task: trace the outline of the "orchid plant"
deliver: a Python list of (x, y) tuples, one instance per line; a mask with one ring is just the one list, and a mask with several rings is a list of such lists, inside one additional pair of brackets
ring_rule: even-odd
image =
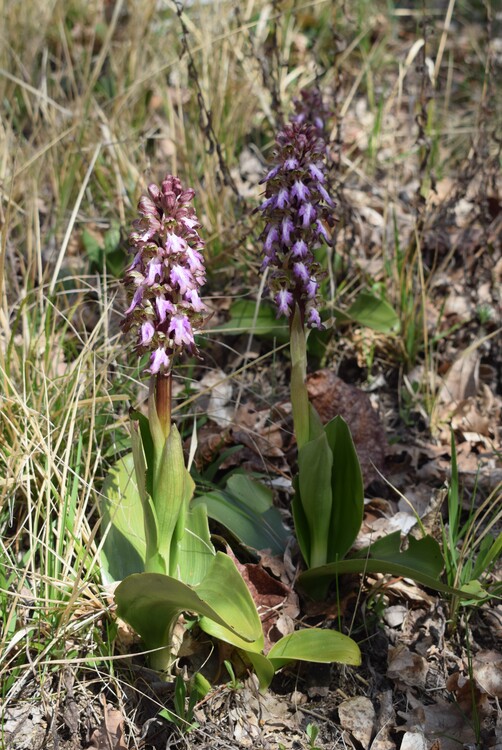
[(318, 290), (324, 273), (314, 254), (323, 244), (330, 241), (330, 229), (334, 224), (333, 211), (334, 203), (329, 193), (326, 172), (325, 109), (319, 105), (319, 96), (305, 95), (297, 103), (296, 112), (291, 121), (277, 136), (274, 164), (262, 182), (266, 184), (265, 198), (260, 207), (264, 222), (262, 271), (267, 270), (270, 291), (275, 303), (278, 317), (285, 316), (289, 321), (291, 364), (290, 390), (294, 428), (298, 452), (298, 474), (293, 482), (295, 491), (292, 508), (296, 535), (307, 570), (300, 574), (297, 585), (312, 597), (323, 598), (336, 575), (346, 572), (389, 573), (413, 578), (436, 590), (451, 591), (440, 579), (444, 561), (439, 544), (428, 534), (419, 539), (409, 538), (407, 550), (402, 551), (400, 532), (391, 534), (350, 559), (345, 559), (358, 534), (363, 519), (364, 489), (359, 462), (348, 425), (339, 415), (325, 425), (309, 401), (306, 384), (307, 360), (307, 338), (310, 330), (324, 328), (320, 314), (321, 298)]
[(333, 224), (333, 202), (326, 187), (325, 164), (326, 144), (315, 125), (296, 121), (287, 126), (277, 137), (276, 163), (263, 180), (266, 185), (265, 199), (260, 208), (266, 224), (263, 233), (263, 269), (269, 269), (269, 286), (277, 307), (277, 314), (288, 317), (290, 332), (291, 370), (291, 397), (295, 435), (297, 440), (299, 469), (293, 506), (296, 534), (307, 567), (318, 567), (344, 556), (352, 544), (361, 524), (363, 504), (363, 486), (358, 462), (347, 425), (339, 416), (324, 427), (309, 400), (305, 381), (307, 364), (307, 337), (309, 329), (323, 327), (319, 310), (320, 305), (319, 286), (322, 275), (321, 267), (315, 258), (315, 251), (325, 242), (329, 241), (329, 229)]
[(115, 592), (118, 614), (140, 634), (150, 652), (151, 666), (167, 674), (173, 666), (172, 633), (181, 612), (188, 611), (198, 615), (198, 624), (204, 632), (231, 645), (242, 662), (253, 667), (263, 688), (268, 685), (275, 671), (293, 660), (360, 663), (359, 647), (349, 638), (332, 630), (312, 629), (294, 632), (281, 639), (264, 656), (264, 638), (260, 618), (251, 595), (231, 556), (213, 549), (205, 503), (192, 503), (194, 483), (185, 465), (181, 436), (171, 414), (173, 365), (185, 353), (199, 357), (194, 335), (202, 328), (207, 312), (199, 294), (205, 275), (202, 240), (199, 233), (200, 225), (192, 204), (194, 190), (184, 188), (178, 178), (168, 175), (160, 185), (151, 184), (138, 206), (139, 214), (129, 239), (134, 258), (124, 278), (132, 299), (123, 321), (123, 330), (135, 334), (137, 354), (148, 357), (146, 371), (149, 375), (148, 416), (132, 412), (132, 454), (118, 462), (107, 482), (103, 516), (108, 532), (103, 544), (103, 560), (106, 581), (122, 579)]

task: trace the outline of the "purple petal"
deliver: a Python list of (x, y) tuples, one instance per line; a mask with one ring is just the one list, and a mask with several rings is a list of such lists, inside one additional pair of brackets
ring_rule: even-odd
[(154, 335), (155, 331), (155, 327), (151, 321), (147, 321), (141, 325), (141, 345), (145, 346), (150, 343)]
[(292, 247), (292, 255), (295, 257), (304, 258), (308, 252), (308, 248), (304, 240), (300, 239), (295, 242)]
[(324, 199), (329, 206), (333, 206), (334, 205), (333, 201), (331, 197), (324, 187), (322, 185), (318, 185), (318, 189)]
[(177, 315), (172, 318), (168, 329), (168, 333), (174, 333), (173, 339), (175, 344), (178, 346), (182, 346), (184, 344), (189, 347), (193, 346), (195, 342), (194, 341), (192, 329), (188, 317), (184, 316), (177, 316)]
[(142, 253), (141, 251), (135, 254), (133, 261), (130, 266), (126, 269), (126, 273), (128, 273), (133, 270), (140, 265), (141, 265), (142, 257)]
[(147, 273), (146, 282), (145, 282), (148, 286), (152, 286), (155, 282), (156, 276), (162, 277), (162, 263), (156, 259), (152, 259), (147, 266)]
[(308, 168), (314, 180), (315, 180), (320, 183), (324, 183), (325, 179), (325, 177), (322, 171), (314, 164), (309, 164)]
[(301, 207), (299, 211), (299, 215), (303, 217), (303, 226), (306, 227), (316, 218), (316, 211), (311, 203), (304, 203)]
[(204, 262), (203, 256), (198, 252), (190, 247), (187, 247), (186, 252), (186, 256), (191, 272), (199, 271), (203, 272), (205, 271)]
[(268, 232), (264, 244), (264, 248), (267, 252), (271, 250), (274, 242), (278, 240), (279, 235), (277, 227), (274, 225), (269, 225)]
[(330, 238), (328, 233), (325, 227), (321, 221), (317, 219), (316, 225), (317, 223), (317, 233), (318, 235), (322, 235), (328, 242)]
[(182, 295), (185, 295), (188, 289), (193, 289), (195, 285), (193, 277), (189, 270), (180, 265), (174, 264), (170, 274), (170, 279), (173, 284), (177, 284), (179, 286), (179, 290)]
[(207, 309), (205, 305), (201, 300), (198, 293), (195, 289), (188, 289), (185, 295), (186, 299), (191, 303), (192, 309), (196, 312), (202, 312)]
[(150, 367), (146, 370), (152, 374), (157, 374), (163, 369), (168, 371), (170, 364), (170, 360), (164, 348), (159, 346), (151, 356), (150, 363)]
[(152, 217), (158, 220), (159, 214), (157, 208), (155, 204), (150, 198), (146, 196), (142, 196), (138, 204), (138, 212), (142, 215), (148, 218)]
[(278, 165), (268, 172), (268, 173), (265, 177), (260, 180), (259, 184), (262, 184), (269, 180), (274, 178), (277, 175), (281, 168), (281, 165)]
[[(290, 234), (294, 229), (294, 225), (292, 220), (289, 216), (282, 220), (282, 240), (284, 244), (289, 245), (290, 243)], [(311, 204), (306, 204), (309, 205)]]
[(173, 303), (161, 296), (156, 297), (156, 306), (159, 319), (161, 323), (165, 322), (167, 315), (167, 313), (172, 314), (174, 313), (176, 309)]
[(285, 188), (281, 188), (277, 196), (277, 207), (281, 209), (284, 209), (286, 205), (289, 205), (289, 194), (287, 189)]
[(291, 314), (291, 306), (293, 302), (293, 296), (290, 291), (285, 289), (281, 289), (275, 296), (275, 301), (278, 307), (278, 314), (281, 315), (281, 314), (289, 317)]
[(295, 182), (291, 191), (292, 195), (296, 197), (300, 201), (305, 201), (308, 197), (310, 193), (309, 189), (299, 180), (295, 181)]
[(262, 203), (259, 207), (261, 211), (265, 211), (269, 208), (275, 208), (277, 203), (277, 197), (275, 196), (271, 196), (271, 197), (262, 202)]
[(284, 168), (287, 170), (293, 170), (297, 168), (299, 164), (297, 159), (294, 157), (289, 157), (284, 163)]
[(161, 192), (158, 186), (154, 183), (153, 183), (148, 186), (148, 192), (150, 196), (154, 201), (158, 200), (161, 196)]
[(308, 324), (311, 328), (315, 327), (321, 329), (323, 328), (322, 322), (319, 313), (316, 308), (311, 308), (309, 312), (308, 319)]
[(168, 233), (166, 237), (166, 241), (165, 246), (168, 251), (175, 253), (183, 252), (187, 246), (187, 244), (185, 240), (174, 233)]
[(201, 226), (196, 218), (186, 217), (182, 217), (180, 220), (183, 225), (190, 230), (194, 230), (194, 227)]
[(306, 292), (309, 299), (314, 299), (316, 296), (319, 285), (315, 278), (311, 278), (308, 283), (306, 287)]
[(310, 277), (307, 268), (305, 264), (301, 262), (297, 262), (293, 264), (293, 274), (298, 278), (305, 282), (308, 282)]
[(141, 302), (143, 298), (144, 291), (144, 287), (140, 286), (135, 293), (132, 300), (130, 307), (125, 311), (125, 315), (130, 314)]

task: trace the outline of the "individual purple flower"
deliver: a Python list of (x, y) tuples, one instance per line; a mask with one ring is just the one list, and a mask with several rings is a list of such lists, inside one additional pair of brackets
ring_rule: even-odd
[(186, 315), (176, 315), (171, 318), (168, 330), (168, 334), (173, 334), (172, 338), (175, 344), (180, 347), (184, 345), (189, 348), (193, 347), (195, 343), (194, 341), (193, 334), (189, 319)]
[(283, 187), (279, 192), (277, 196), (276, 205), (278, 208), (283, 209), (289, 204), (289, 194), (287, 189)]
[(279, 234), (277, 226), (271, 225), (266, 228), (266, 236), (264, 244), (264, 248), (266, 252), (271, 250), (274, 242), (278, 240)]
[(309, 272), (305, 264), (301, 262), (297, 262), (293, 264), (293, 271), (294, 275), (304, 283), (308, 282), (310, 278), (309, 276)]
[(158, 374), (162, 372), (168, 372), (170, 367), (170, 359), (165, 350), (164, 347), (158, 347), (152, 354), (150, 360), (150, 366), (146, 371), (152, 374)]
[(150, 353), (148, 372), (154, 375), (170, 374), (173, 358), (184, 351), (198, 355), (194, 337), (203, 325), (205, 308), (198, 293), (206, 280), (203, 253), (204, 243), (198, 232), (200, 225), (191, 202), (194, 196), (193, 189), (184, 189), (178, 177), (167, 175), (160, 185), (152, 184), (148, 186), (148, 195), (141, 198), (138, 205), (139, 218), (134, 221), (129, 241), (135, 259), (125, 272), (124, 284), (133, 295), (121, 325), (124, 331), (132, 330), (137, 336), (136, 348), (139, 355)]
[(315, 220), (316, 216), (316, 211), (314, 207), (311, 203), (304, 203), (300, 208), (298, 214), (302, 218), (303, 222), (303, 227), (306, 227), (311, 224)]
[(298, 239), (294, 244), (291, 250), (293, 257), (297, 257), (302, 258), (306, 257), (308, 253), (308, 247), (303, 239)]
[(157, 311), (157, 315), (160, 323), (164, 323), (168, 314), (172, 314), (176, 311), (176, 307), (170, 300), (166, 300), (164, 296), (161, 295), (156, 298), (155, 302)]
[(282, 241), (285, 245), (289, 245), (290, 243), (291, 232), (293, 231), (295, 227), (293, 222), (290, 216), (286, 216), (283, 220), (281, 226), (281, 233)]
[[(290, 170), (297, 169), (298, 167), (298, 161), (295, 157), (291, 157), (286, 159), (283, 166), (285, 170)], [(278, 167), (277, 170), (276, 175), (278, 171), (279, 171), (281, 167)], [(266, 178), (269, 179), (271, 178)]]
[(188, 301), (193, 309), (197, 312), (202, 312), (207, 309), (205, 305), (202, 301), (196, 289), (188, 289), (185, 296), (187, 301)]
[(148, 320), (141, 325), (141, 346), (147, 346), (151, 342), (155, 333), (155, 327), (152, 322)]
[(260, 207), (266, 225), (261, 237), (263, 241), (263, 259), (261, 270), (269, 269), (269, 285), (275, 301), (279, 315), (285, 315), (291, 320), (298, 305), (303, 323), (311, 327), (323, 328), (318, 310), (321, 301), (318, 295), (319, 281), (324, 274), (313, 253), (324, 242), (329, 241), (329, 234), (326, 228), (332, 226), (334, 222), (332, 211), (333, 202), (326, 188), (324, 169), (326, 146), (313, 125), (296, 122), (285, 127), (277, 136), (276, 163), (265, 178), (266, 187), (265, 198)]
[(148, 286), (152, 286), (155, 282), (158, 277), (162, 277), (162, 263), (157, 259), (152, 259), (147, 266), (147, 277), (145, 282)]
[(170, 273), (170, 279), (172, 284), (178, 286), (181, 295), (185, 295), (188, 289), (194, 289), (194, 281), (190, 269), (178, 264), (174, 264)]
[(301, 202), (306, 201), (310, 193), (309, 189), (304, 183), (299, 180), (296, 180), (291, 190), (291, 194), (295, 197)]
[(318, 185), (324, 183), (325, 177), (322, 170), (315, 164), (309, 164), (308, 167), (310, 173), (313, 179), (317, 181)]
[(275, 298), (278, 308), (278, 314), (283, 315), (290, 316), (292, 312), (292, 307), (294, 300), (293, 294), (286, 289), (280, 289)]
[(317, 309), (312, 307), (309, 311), (308, 318), (308, 325), (311, 327), (322, 328), (322, 324), (321, 319), (319, 313)]

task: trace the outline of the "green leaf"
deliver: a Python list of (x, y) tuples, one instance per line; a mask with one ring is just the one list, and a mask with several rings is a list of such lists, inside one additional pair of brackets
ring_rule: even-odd
[(399, 330), (400, 321), (397, 313), (388, 302), (379, 298), (368, 292), (361, 292), (347, 311), (335, 310), (334, 314), (339, 322), (356, 322), (373, 330), (383, 333), (390, 333)]
[(360, 551), (360, 557), (347, 559), (305, 571), (298, 577), (298, 586), (311, 597), (318, 599), (325, 597), (332, 582), (338, 575), (349, 573), (373, 574), (371, 573), (389, 574), (412, 579), (431, 589), (446, 593), (462, 595), (462, 591), (442, 583), (439, 579), (444, 563), (439, 544), (429, 535), (419, 540), (408, 537), (409, 548), (401, 553), (400, 549), (401, 543), (400, 532), (395, 532), (372, 544), (368, 549)]
[(294, 493), (291, 506), (296, 537), (303, 558), (307, 563), (310, 559), (310, 538), (308, 521), (300, 497), (298, 476), (295, 476), (292, 481)]
[(90, 262), (96, 265), (99, 265), (103, 254), (103, 249), (100, 244), (94, 236), (89, 232), (85, 229), (82, 235), (82, 241), (87, 255)]
[(290, 347), (292, 368), (291, 373), (290, 391), (295, 435), (299, 451), (310, 439), (309, 428), (310, 413), (308, 391), (305, 383), (307, 364), (307, 354), (305, 330), (298, 305), (296, 305), (290, 333)]
[(224, 491), (217, 490), (198, 497), (191, 504), (196, 507), (201, 503), (206, 505), (209, 516), (223, 525), (242, 543), (256, 550), (270, 549), (272, 554), (281, 554), (284, 550), (290, 534), (283, 524), (279, 511), (273, 506), (272, 497), (272, 492), (262, 484), (243, 474), (234, 474), (228, 480)]
[(308, 536), (310, 552), (309, 559), (305, 561), (309, 567), (316, 567), (323, 564), (327, 561), (329, 528), (329, 520), (331, 516), (332, 504), (331, 478), (332, 474), (333, 456), (329, 446), (326, 433), (322, 432), (317, 438), (306, 443), (298, 450), (298, 480), (299, 496), (309, 530), (302, 529), (301, 536)]
[[(260, 651), (263, 647), (263, 634), (260, 620), (250, 592), (230, 557), (220, 552), (212, 558), (206, 578), (197, 586), (190, 586), (173, 577), (152, 573), (135, 574), (125, 579), (116, 590), (117, 613), (137, 631), (149, 649), (171, 646), (172, 629), (181, 611), (190, 611), (203, 616), (200, 624), (211, 627), (210, 623), (217, 625), (218, 637), (241, 648)], [(202, 628), (208, 632), (208, 627)]]
[(321, 663), (330, 663), (334, 662), (358, 666), (362, 662), (359, 647), (351, 638), (336, 631), (316, 628), (310, 628), (293, 632), (279, 640), (271, 649), (267, 655), (276, 670), (293, 661), (303, 661)]
[(273, 678), (276, 671), (271, 661), (261, 653), (254, 652), (241, 649), (239, 652), (246, 663), (249, 662), (257, 675), (259, 682), (260, 690), (264, 691), (268, 688)]
[(105, 255), (115, 252), (120, 244), (120, 224), (114, 223), (107, 231), (104, 236), (104, 249)]
[(146, 481), (146, 490), (151, 496), (153, 489), (154, 463), (154, 446), (149, 424), (149, 421), (145, 415), (135, 411), (130, 414), (133, 425), (132, 429), (134, 430), (134, 423), (138, 422), (141, 434), (142, 445), (147, 466)]
[(108, 583), (120, 580), (134, 573), (143, 572), (146, 549), (142, 503), (135, 477), (132, 452), (118, 461), (110, 471), (104, 483), (103, 494), (101, 498), (102, 529), (106, 529), (111, 524), (106, 534), (101, 555), (103, 578)]
[(489, 570), (495, 560), (499, 558), (502, 552), (502, 532), (500, 532), (495, 540), (489, 533), (484, 539), (479, 546), (477, 557), (472, 576), (475, 579), (479, 578), (484, 573)]
[(478, 605), (484, 600), (492, 599), (493, 593), (484, 588), (479, 581), (475, 580), (470, 581), (462, 586), (461, 602), (463, 606), (469, 606)]
[(364, 488), (359, 461), (348, 425), (341, 417), (337, 416), (324, 427), (329, 445), (333, 456), (333, 462), (331, 479), (332, 497), (332, 505), (329, 534), (327, 561), (332, 562), (343, 559), (353, 544), (361, 527), (364, 505)]
[(277, 339), (280, 342), (286, 342), (289, 338), (289, 328), (286, 322), (282, 322), (277, 320), (274, 308), (270, 305), (260, 301), (258, 311), (256, 309), (257, 305), (256, 301), (250, 300), (238, 300), (230, 307), (230, 320), (222, 325), (218, 326), (217, 330), (235, 335), (243, 333), (251, 333)]
[(159, 553), (158, 542), (159, 532), (158, 528), (156, 511), (152, 501), (151, 495), (147, 492), (146, 486), (147, 482), (147, 472), (142, 442), (138, 429), (138, 424), (133, 422), (131, 434), (132, 453), (134, 462), (134, 466), (135, 478), (139, 496), (142, 504), (143, 514), (143, 525), (146, 548), (144, 556), (144, 569), (150, 572), (167, 573), (165, 562)]
[(192, 503), (185, 517), (185, 532), (178, 544), (177, 558), (179, 570), (178, 578), (189, 585), (196, 585), (202, 581), (208, 573), (215, 551), (211, 542), (206, 509), (203, 503), (194, 508)]
[(158, 534), (158, 552), (166, 562), (166, 569), (169, 573), (174, 574), (176, 560), (171, 558), (171, 553), (175, 531), (178, 527), (176, 543), (181, 534), (181, 526), (184, 530), (184, 513), (189, 500), (190, 490), (189, 481), (193, 488), (193, 482), (185, 466), (181, 437), (175, 424), (172, 424), (169, 434), (164, 444), (164, 448), (154, 482), (152, 499), (156, 511)]

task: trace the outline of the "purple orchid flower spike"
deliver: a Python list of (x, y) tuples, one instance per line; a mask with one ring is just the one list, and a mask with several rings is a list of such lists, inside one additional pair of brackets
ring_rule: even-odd
[(126, 286), (132, 293), (132, 300), (121, 325), (124, 331), (133, 330), (137, 335), (136, 349), (139, 355), (150, 353), (148, 372), (158, 376), (170, 374), (173, 359), (185, 351), (198, 356), (194, 335), (202, 326), (206, 309), (199, 296), (200, 289), (205, 280), (204, 260), (201, 251), (205, 246), (198, 232), (200, 226), (194, 209), (190, 204), (194, 196), (194, 190), (184, 189), (178, 177), (167, 175), (160, 186), (153, 184), (148, 187), (148, 195), (141, 198), (138, 205), (139, 218), (134, 223), (134, 229), (130, 236), (130, 246), (135, 259), (126, 272), (124, 281)]
[(333, 113), (325, 103), (321, 92), (318, 86), (314, 86), (302, 89), (299, 98), (294, 99), (295, 113), (291, 118), (291, 122), (299, 124), (303, 124), (307, 123), (314, 126), (318, 136), (326, 142), (328, 139), (328, 123)]
[(300, 312), (302, 324), (312, 328), (323, 328), (318, 309), (321, 302), (318, 292), (319, 282), (323, 275), (320, 265), (315, 259), (314, 252), (324, 242), (329, 241), (329, 228), (334, 222), (332, 208), (334, 204), (326, 188), (325, 167), (326, 144), (315, 126), (307, 123), (302, 119), (287, 126), (277, 136), (276, 162), (263, 181), (266, 185), (265, 201), (259, 206), (266, 225), (261, 237), (264, 243), (262, 269), (269, 267), (269, 286), (277, 306), (278, 316), (286, 315), (291, 323), (297, 306)]

